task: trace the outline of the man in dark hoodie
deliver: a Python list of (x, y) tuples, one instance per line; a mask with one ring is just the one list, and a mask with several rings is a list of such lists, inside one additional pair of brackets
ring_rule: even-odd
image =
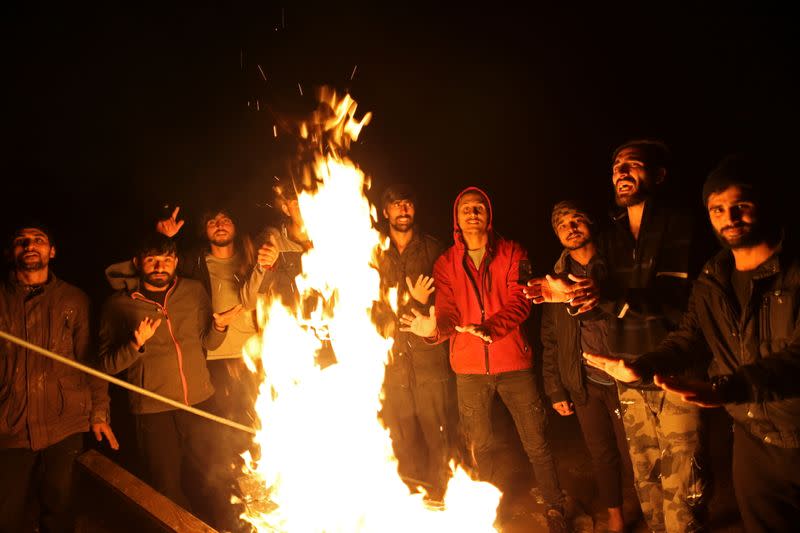
[(504, 239), (493, 231), (491, 204), (487, 195), (478, 188), (470, 187), (460, 193), (454, 203), (454, 245), (445, 251), (434, 265), (435, 303), (429, 317), (412, 308), (413, 315), (402, 316), (403, 331), (410, 331), (435, 343), (450, 339), (450, 363), (456, 375), (459, 412), (467, 443), (482, 479), (491, 479), (491, 458), (489, 454), (492, 435), (491, 405), (495, 395), (499, 395), (513, 417), (520, 439), (532, 465), (547, 508), (546, 516), (551, 533), (566, 531), (563, 494), (560, 488), (550, 447), (544, 436), (546, 414), (532, 370), (532, 350), (521, 329), (521, 324), (527, 319), (531, 304), (526, 298), (519, 280), (519, 264), (527, 259), (527, 253), (518, 243)]
[[(214, 391), (206, 364), (206, 351), (218, 347), (224, 340), (228, 326), (241, 310), (241, 304), (223, 313), (213, 313), (208, 295), (200, 282), (175, 275), (178, 261), (174, 242), (159, 234), (144, 240), (133, 260), (137, 277), (114, 277), (114, 271), (108, 272), (113, 287), (119, 289), (107, 302), (102, 313), (100, 333), (100, 368), (111, 375), (125, 371), (129, 382), (170, 399), (204, 410), (213, 410), (211, 399)], [(183, 461), (198, 472), (203, 472), (208, 458), (216, 456), (211, 422), (148, 397), (130, 393), (130, 410), (134, 415), (139, 448), (150, 483), (160, 492), (187, 509), (192, 509), (182, 487)], [(212, 488), (227, 480), (213, 480), (203, 476)], [(217, 502), (221, 507), (229, 502)]]
[[(782, 232), (776, 218), (777, 204), (763, 181), (769, 178), (766, 161), (736, 156), (727, 158), (710, 174), (703, 188), (703, 197), (712, 227), (724, 249), (707, 263), (692, 290), (688, 311), (682, 317), (679, 328), (667, 336), (656, 348), (633, 361), (587, 354), (589, 362), (624, 382), (654, 382), (671, 394), (679, 395), (689, 405), (704, 407), (724, 406), (734, 421), (733, 484), (745, 528), (749, 532), (794, 532), (800, 519), (800, 259), (795, 241)], [(695, 363), (704, 346), (710, 347), (714, 359), (709, 369), (710, 381), (687, 378), (680, 373)]]
[[(409, 333), (399, 331), (397, 317), (409, 312), (411, 308), (425, 309), (434, 290), (432, 273), (434, 263), (441, 253), (442, 247), (437, 239), (421, 232), (415, 222), (416, 208), (416, 196), (409, 186), (400, 184), (387, 188), (382, 197), (382, 212), (388, 224), (389, 247), (380, 254), (378, 263), (383, 293), (388, 293), (390, 288), (396, 288), (397, 310), (395, 314), (388, 302), (376, 305), (377, 324), (395, 339), (385, 375), (382, 419), (390, 431), (399, 471), (404, 478), (424, 481), (428, 502), (435, 506), (442, 502), (449, 475), (450, 444), (449, 434), (451, 430), (449, 420), (451, 395), (449, 391), (452, 373), (449, 367), (446, 348), (441, 344), (432, 345)], [(415, 488), (415, 480), (408, 484)]]
[[(33, 532), (37, 526), (31, 512), (38, 506), (38, 531), (47, 532), (72, 531), (74, 526), (72, 503), (75, 460), (82, 450), (84, 433), (91, 428), (99, 442), (104, 435), (115, 450), (119, 447), (109, 424), (109, 400), (106, 382), (7, 341), (1, 341), (0, 347), (0, 533)], [(13, 266), (8, 279), (0, 283), (0, 330), (84, 364), (92, 364), (88, 297), (79, 289), (57, 278), (49, 268), (56, 251), (51, 232), (39, 222), (29, 222), (18, 227), (9, 240), (8, 254)]]

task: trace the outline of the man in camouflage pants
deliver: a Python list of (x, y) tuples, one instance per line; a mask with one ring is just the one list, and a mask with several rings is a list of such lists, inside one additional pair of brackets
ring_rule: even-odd
[[(622, 144), (613, 155), (612, 180), (617, 204), (621, 209), (601, 239), (600, 253), (606, 258), (609, 270), (608, 280), (601, 285), (601, 307), (612, 317), (608, 324), (609, 347), (614, 356), (629, 360), (654, 349), (670, 330), (674, 329), (687, 303), (690, 286), (690, 248), (694, 223), (691, 217), (662, 203), (656, 191), (667, 175), (668, 151), (659, 141), (639, 140)], [(700, 530), (704, 504), (704, 483), (698, 463), (701, 440), (701, 422), (699, 408), (681, 401), (678, 395), (663, 391), (651, 383), (619, 383), (620, 403), (633, 466), (635, 483), (645, 520), (652, 531), (682, 533)], [(695, 372), (701, 374), (704, 369), (696, 367)]]
[(620, 400), (624, 414), (623, 418), (634, 472), (635, 483), (643, 514), (648, 525), (654, 531), (697, 531), (700, 525), (696, 518), (700, 509), (705, 483), (698, 470), (696, 455), (700, 447), (700, 418), (697, 407), (683, 402), (677, 394), (653, 390), (643, 390), (619, 384)]

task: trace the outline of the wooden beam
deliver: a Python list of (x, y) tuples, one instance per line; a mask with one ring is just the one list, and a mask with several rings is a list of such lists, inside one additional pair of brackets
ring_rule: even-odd
[(111, 488), (125, 500), (138, 507), (155, 522), (163, 528), (176, 533), (217, 533), (217, 531), (178, 505), (126, 470), (95, 450), (89, 450), (78, 457), (78, 461), (93, 477)]

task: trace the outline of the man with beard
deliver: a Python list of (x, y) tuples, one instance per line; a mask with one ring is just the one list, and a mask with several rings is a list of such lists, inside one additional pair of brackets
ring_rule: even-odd
[[(242, 351), (246, 341), (257, 334), (255, 311), (260, 287), (263, 282), (265, 267), (269, 264), (270, 253), (267, 246), (262, 246), (255, 254), (252, 240), (238, 229), (232, 210), (224, 207), (215, 207), (205, 211), (200, 218), (199, 233), (205, 242), (202, 246), (186, 254), (181, 254), (178, 271), (181, 275), (202, 282), (210, 298), (213, 312), (221, 313), (241, 304), (245, 311), (234, 318), (229, 327), (226, 337), (220, 347), (208, 351), (208, 366), (215, 391), (216, 406), (220, 415), (245, 424), (251, 424), (255, 415), (252, 411), (257, 391), (257, 385), (242, 361)], [(156, 228), (159, 233), (171, 238), (176, 236), (185, 222), (177, 219), (180, 208), (176, 207), (171, 216), (158, 222)], [(240, 441), (247, 436), (237, 432), (229, 438), (237, 456), (247, 447), (247, 443)]]
[[(607, 532), (624, 532), (625, 523), (622, 510), (623, 496), (623, 479), (632, 481), (632, 470), (615, 381), (611, 376), (583, 362), (581, 352), (608, 354), (606, 314), (598, 309), (577, 315), (576, 305), (550, 304), (543, 307), (541, 337), (544, 350), (542, 368), (545, 392), (550, 399), (553, 407), (562, 417), (576, 413), (586, 444), (591, 456), (600, 499), (608, 510)], [(586, 211), (575, 202), (563, 201), (554, 206), (551, 218), (553, 228), (564, 249), (554, 268), (557, 277), (591, 278), (601, 281), (606, 278), (605, 263), (598, 254), (593, 237), (594, 227)]]
[[(689, 215), (663, 204), (657, 189), (666, 180), (669, 157), (668, 149), (662, 142), (650, 140), (632, 140), (618, 147), (613, 154), (612, 178), (617, 206), (621, 208), (613, 217), (611, 227), (600, 236), (600, 254), (607, 261), (608, 277), (601, 285), (601, 307), (611, 317), (608, 322), (608, 347), (613, 355), (630, 361), (653, 348), (676, 326), (681, 314), (686, 308), (690, 286), (692, 261), (693, 219)], [(700, 471), (701, 425), (699, 408), (681, 401), (678, 395), (664, 391), (652, 384), (620, 384), (619, 395), (634, 473), (634, 480), (645, 520), (652, 532), (691, 532), (700, 529), (705, 505), (705, 481)], [(702, 363), (695, 372), (703, 372)]]
[[(213, 313), (208, 296), (200, 282), (175, 275), (178, 261), (174, 242), (161, 235), (154, 235), (144, 240), (133, 260), (137, 277), (125, 277), (127, 272), (108, 272), (112, 287), (119, 290), (106, 302), (101, 318), (100, 341), (100, 368), (111, 375), (125, 371), (129, 382), (165, 397), (204, 410), (213, 410), (212, 396), (214, 391), (206, 364), (206, 351), (218, 348), (224, 340), (228, 327), (242, 309), (240, 304), (223, 313)], [(132, 393), (129, 397), (130, 410), (134, 414), (138, 444), (148, 480), (154, 488), (188, 510), (193, 510), (182, 487), (183, 464), (197, 472), (205, 472), (208, 457), (217, 457), (217, 439), (213, 438), (212, 422), (185, 411), (176, 409), (148, 397)], [(217, 526), (226, 524), (231, 508), (227, 497), (211, 503)], [(199, 478), (207, 483), (209, 491), (230, 481), (226, 478), (214, 479), (204, 475)]]
[(412, 308), (422, 310), (427, 307), (431, 295), (434, 291), (432, 274), (434, 261), (441, 255), (442, 247), (436, 239), (419, 231), (415, 223), (416, 196), (409, 186), (402, 184), (388, 187), (382, 196), (382, 213), (388, 224), (389, 248), (381, 253), (378, 264), (383, 294), (387, 294), (390, 287), (396, 288), (397, 314), (386, 301), (376, 306), (377, 322), (387, 336), (393, 336), (395, 340), (385, 374), (382, 419), (390, 432), (399, 472), (414, 491), (422, 480), (427, 500), (432, 506), (441, 505), (449, 476), (450, 448), (449, 444), (451, 399), (449, 392), (452, 376), (448, 363), (446, 350), (443, 344), (428, 344), (415, 335), (399, 330), (397, 317), (410, 312)]
[[(55, 531), (72, 531), (74, 526), (72, 503), (75, 459), (83, 449), (83, 434), (91, 428), (99, 442), (105, 436), (114, 450), (119, 448), (109, 424), (109, 401), (106, 382), (4, 340), (0, 345), (0, 495), (0, 532)], [(14, 265), (9, 276), (0, 286), (0, 329), (27, 341), (84, 364), (90, 364), (89, 300), (81, 290), (57, 278), (49, 269), (56, 252), (50, 232), (40, 222), (20, 225), (11, 238), (8, 254)], [(38, 520), (31, 515), (38, 508)]]
[(532, 465), (547, 508), (546, 519), (551, 533), (567, 531), (564, 509), (564, 495), (560, 488), (550, 447), (544, 436), (546, 414), (532, 370), (532, 350), (520, 327), (528, 317), (531, 303), (525, 297), (519, 275), (520, 263), (527, 260), (527, 253), (518, 243), (502, 238), (493, 231), (491, 204), (487, 195), (478, 188), (470, 187), (459, 193), (453, 205), (454, 244), (441, 255), (434, 265), (435, 305), (427, 316), (412, 307), (412, 314), (401, 317), (402, 329), (428, 339), (432, 344), (450, 339), (450, 362), (455, 373), (460, 420), (480, 478), (487, 481), (492, 480), (492, 460), (491, 453), (492, 429), (491, 406), (497, 394), (511, 413), (523, 447)]
[[(800, 256), (775, 219), (777, 208), (762, 180), (770, 178), (764, 162), (733, 155), (725, 159), (709, 176), (703, 188), (703, 197), (712, 227), (724, 249), (708, 262), (693, 288), (688, 311), (682, 318), (679, 328), (662, 341), (657, 348), (633, 361), (590, 355), (586, 356), (590, 363), (625, 382), (652, 380), (670, 394), (678, 394), (691, 405), (706, 407), (724, 405), (734, 421), (733, 486), (747, 532), (786, 532), (796, 530), (800, 513)], [(703, 341), (712, 351), (711, 380), (697, 380), (675, 375), (693, 362)]]

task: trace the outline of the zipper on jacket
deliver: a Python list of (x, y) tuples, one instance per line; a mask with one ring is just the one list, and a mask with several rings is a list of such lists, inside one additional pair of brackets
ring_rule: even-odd
[[(467, 258), (466, 253), (462, 261), (462, 267), (464, 268), (476, 294), (481, 312), (481, 325), (485, 320), (485, 310), (480, 290), (478, 285), (467, 263)], [(486, 374), (490, 375), (489, 362), (489, 352), (488, 345), (483, 341), (482, 340), (484, 350)]]
[(185, 404), (189, 406), (188, 393), (188, 387), (185, 375), (183, 369), (183, 364), (182, 351), (180, 345), (175, 337), (170, 318), (166, 307), (169, 296), (177, 285), (177, 277), (176, 281), (170, 289), (166, 293), (163, 306), (157, 302), (147, 299), (139, 291), (132, 294), (133, 299), (147, 302), (153, 304), (161, 311), (165, 318), (170, 336), (175, 346), (178, 360), (178, 364)]
[(762, 344), (766, 344), (768, 350), (771, 352), (772, 349), (770, 319), (771, 308), (769, 294), (763, 296), (763, 304), (761, 308), (761, 330), (759, 333), (759, 339)]

